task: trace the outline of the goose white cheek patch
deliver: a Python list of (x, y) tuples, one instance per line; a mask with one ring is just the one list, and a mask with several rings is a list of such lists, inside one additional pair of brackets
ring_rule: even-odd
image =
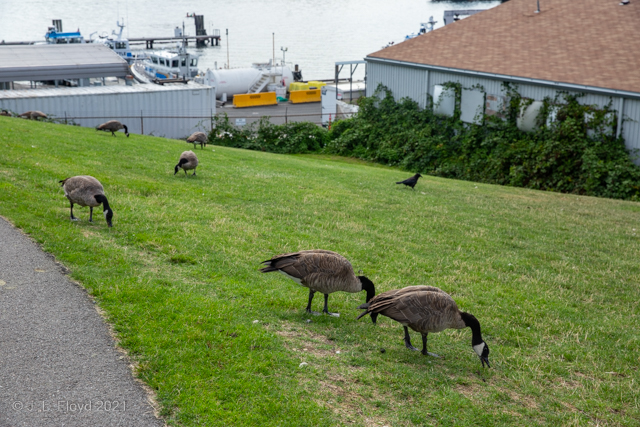
[(485, 345), (485, 343), (484, 342), (477, 345), (473, 346), (473, 348), (477, 355), (480, 357), (482, 356)]

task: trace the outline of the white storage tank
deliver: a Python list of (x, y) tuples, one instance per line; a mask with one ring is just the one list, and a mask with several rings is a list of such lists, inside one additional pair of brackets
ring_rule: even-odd
[(203, 84), (216, 87), (217, 99), (222, 99), (224, 93), (228, 97), (238, 94), (246, 94), (253, 83), (257, 81), (262, 74), (266, 74), (270, 77), (270, 82), (277, 83), (287, 87), (290, 82), (293, 82), (293, 74), (291, 70), (288, 66), (277, 66), (268, 68), (260, 68), (253, 67), (243, 68), (207, 70), (202, 81)]

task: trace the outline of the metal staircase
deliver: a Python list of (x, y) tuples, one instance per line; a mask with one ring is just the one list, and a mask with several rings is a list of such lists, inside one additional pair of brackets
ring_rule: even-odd
[(267, 73), (262, 73), (254, 82), (250, 87), (247, 93), (258, 93), (262, 91), (266, 86), (269, 82), (271, 76)]

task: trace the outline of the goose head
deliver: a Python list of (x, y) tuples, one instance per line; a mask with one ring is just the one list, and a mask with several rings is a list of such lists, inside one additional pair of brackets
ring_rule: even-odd
[(482, 363), (482, 364), (484, 368), (485, 362), (488, 368), (490, 368), (489, 359), (488, 361), (489, 352), (489, 348), (487, 344), (483, 341), (479, 344), (475, 345), (473, 345), (473, 348), (476, 353), (479, 357)]
[(105, 218), (109, 228), (113, 226), (112, 223), (113, 213), (111, 209), (107, 209), (109, 210), (105, 210), (104, 213)]
[(464, 324), (472, 330), (472, 347), (480, 359), (484, 368), (485, 363), (490, 369), (489, 359), (488, 361), (489, 352), (489, 348), (482, 338), (481, 333), (480, 323), (472, 314), (464, 312), (460, 312), (460, 316), (463, 320)]

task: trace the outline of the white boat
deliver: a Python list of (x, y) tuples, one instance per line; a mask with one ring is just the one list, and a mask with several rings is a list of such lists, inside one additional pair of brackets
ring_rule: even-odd
[(59, 32), (55, 26), (49, 26), (45, 38), (46, 44), (72, 44), (85, 43), (84, 38), (79, 31), (75, 32)]
[(176, 51), (165, 50), (149, 53), (142, 63), (145, 73), (152, 79), (179, 79), (190, 80), (196, 77), (198, 73), (198, 67), (197, 69), (199, 55), (190, 54), (184, 49), (180, 49)]
[(433, 16), (430, 16), (429, 21), (425, 23), (420, 23), (420, 28), (418, 32), (419, 33), (412, 33), (406, 36), (405, 40), (417, 37), (417, 36), (433, 31), (434, 26), (437, 22), (438, 21), (434, 21)]
[[(141, 60), (147, 57), (147, 54), (143, 52), (132, 52), (130, 47), (129, 40), (123, 37), (123, 30), (125, 25), (117, 21), (117, 26), (120, 28), (118, 33), (114, 30), (111, 35), (101, 35), (96, 39), (91, 41), (92, 43), (103, 44), (107, 46), (130, 63), (136, 60)], [(92, 35), (96, 33), (92, 33)]]
[[(175, 50), (161, 50), (148, 53), (146, 57), (141, 61), (135, 61), (131, 68), (136, 70), (145, 74), (147, 78), (156, 83), (162, 83), (163, 80), (181, 80), (185, 82), (193, 79), (199, 74), (198, 65), (199, 55), (190, 53), (186, 49), (186, 40), (183, 36), (182, 43), (177, 45)], [(184, 23), (182, 30), (176, 26), (176, 36), (180, 37), (184, 35)]]

